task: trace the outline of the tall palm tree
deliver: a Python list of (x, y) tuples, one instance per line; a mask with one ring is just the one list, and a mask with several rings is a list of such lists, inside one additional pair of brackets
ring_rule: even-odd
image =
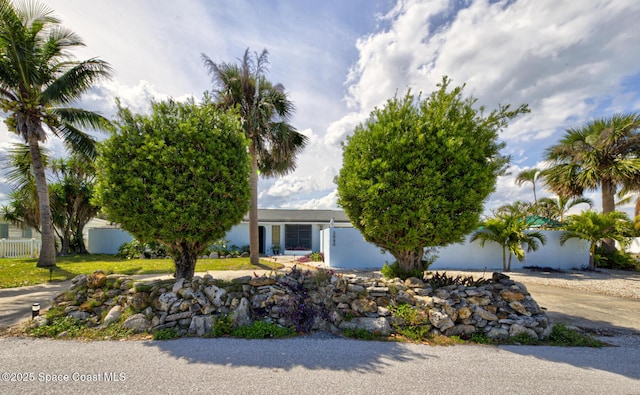
[(251, 204), (249, 216), (250, 228), (250, 257), (252, 264), (259, 264), (258, 191), (258, 176), (268, 177), (287, 174), (296, 168), (296, 155), (304, 149), (308, 138), (295, 130), (288, 122), (295, 108), (280, 84), (273, 84), (266, 79), (268, 60), (268, 53), (266, 49), (259, 53), (251, 54), (247, 47), (240, 65), (228, 63), (215, 63), (207, 55), (202, 54), (203, 61), (213, 81), (215, 94), (218, 104), (224, 108), (237, 108), (243, 121), (244, 132), (250, 142), (249, 151), (251, 158), (250, 184), (252, 191)]
[[(584, 190), (592, 190), (601, 189), (602, 199), (602, 210), (604, 214), (615, 211), (615, 194), (620, 187), (632, 185), (640, 185), (640, 132), (640, 114), (616, 114), (608, 118), (597, 119), (589, 122), (580, 128), (568, 129), (559, 143), (547, 149), (546, 158), (553, 165), (543, 173), (548, 186), (560, 196), (581, 196)], [(604, 245), (609, 250), (615, 250), (612, 240), (604, 240)]]
[(517, 260), (521, 262), (525, 256), (525, 247), (527, 252), (535, 251), (539, 248), (540, 244), (546, 244), (546, 236), (538, 231), (528, 230), (526, 221), (522, 218), (518, 216), (507, 215), (502, 217), (490, 218), (482, 223), (482, 227), (474, 232), (471, 237), (470, 241), (479, 241), (481, 247), (484, 247), (486, 242), (493, 242), (501, 245), (502, 251), (503, 271), (510, 271), (512, 256), (515, 256)]
[(532, 184), (534, 199), (535, 204), (538, 202), (536, 192), (536, 182), (541, 173), (540, 169), (534, 168), (531, 169), (527, 169), (520, 172), (516, 178), (515, 182), (518, 186), (522, 186), (525, 182), (531, 182)]
[(560, 222), (563, 222), (565, 214), (573, 207), (580, 204), (588, 204), (590, 209), (593, 205), (593, 201), (591, 199), (583, 197), (569, 198), (561, 196), (553, 198), (546, 197), (539, 200), (538, 205), (539, 214), (545, 217), (556, 220)]
[(589, 210), (577, 215), (569, 216), (565, 228), (565, 233), (559, 238), (562, 245), (569, 239), (576, 238), (587, 240), (590, 244), (588, 266), (590, 270), (595, 270), (595, 250), (597, 243), (608, 239), (612, 239), (618, 241), (622, 244), (627, 243), (633, 231), (633, 224), (625, 213), (615, 211), (607, 213), (599, 213)]
[(543, 172), (545, 182), (560, 196), (581, 196), (584, 190), (595, 190), (601, 187), (602, 197), (602, 213), (615, 211), (615, 194), (619, 187), (632, 184), (640, 184), (640, 124), (640, 114), (617, 114), (608, 118), (598, 119), (587, 123), (582, 128), (568, 129), (559, 143), (547, 149), (546, 156), (553, 166)]
[(42, 246), (37, 265), (41, 267), (55, 266), (55, 241), (46, 176), (40, 153), (40, 144), (46, 141), (49, 133), (64, 140), (68, 148), (90, 157), (95, 156), (95, 140), (79, 128), (102, 129), (108, 127), (109, 121), (96, 113), (69, 106), (98, 80), (110, 77), (111, 69), (107, 63), (96, 58), (77, 62), (68, 50), (84, 45), (81, 39), (74, 33), (61, 26), (60, 22), (45, 5), (32, 1), (15, 5), (9, 0), (0, 0), (0, 107), (8, 116), (5, 121), (9, 129), (23, 138), (30, 150), (36, 187), (39, 199)]

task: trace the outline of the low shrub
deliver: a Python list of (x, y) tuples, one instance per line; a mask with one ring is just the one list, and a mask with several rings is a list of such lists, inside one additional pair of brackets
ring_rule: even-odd
[(362, 328), (349, 328), (344, 330), (344, 336), (349, 338), (363, 340), (375, 340), (378, 338), (374, 334)]
[(437, 272), (427, 279), (433, 290), (439, 288), (452, 285), (460, 285), (468, 287), (476, 287), (481, 286), (487, 282), (487, 279), (476, 279), (472, 276), (466, 276), (464, 277), (459, 275), (455, 277), (449, 276), (445, 272), (441, 274)]
[(481, 332), (475, 332), (470, 335), (469, 340), (470, 342), (480, 344), (492, 344), (493, 342), (485, 333)]
[(556, 346), (583, 347), (592, 347), (599, 348), (605, 345), (604, 343), (588, 335), (579, 332), (573, 329), (568, 328), (563, 324), (555, 324), (552, 329), (552, 331), (547, 341), (549, 345)]
[(283, 327), (276, 324), (263, 321), (257, 321), (252, 324), (239, 327), (235, 329), (231, 332), (231, 336), (247, 339), (283, 338), (284, 337), (288, 337), (296, 335), (296, 331), (292, 328)]
[(178, 337), (178, 333), (175, 329), (171, 328), (166, 328), (164, 329), (158, 330), (153, 332), (152, 336), (154, 341), (155, 340), (167, 340), (174, 339)]
[(210, 336), (213, 337), (219, 337), (231, 335), (233, 328), (233, 322), (231, 317), (227, 315), (223, 315), (215, 318)]
[(405, 280), (410, 277), (424, 278), (424, 274), (437, 258), (436, 249), (430, 248), (425, 251), (420, 268), (410, 271), (406, 271), (401, 268), (400, 267), (397, 261), (391, 264), (385, 263), (381, 271), (384, 277), (388, 279), (398, 278)]
[(167, 257), (167, 253), (166, 248), (157, 242), (143, 243), (135, 239), (130, 242), (124, 243), (119, 247), (116, 256), (127, 259), (148, 258), (156, 257), (159, 258), (163, 258)]
[(56, 337), (65, 332), (70, 337), (75, 337), (77, 336), (86, 329), (86, 325), (80, 321), (71, 317), (64, 317), (56, 316), (50, 320), (48, 324), (43, 326), (30, 328), (29, 332), (32, 336), (39, 337)]
[(388, 279), (399, 278), (404, 280), (410, 277), (414, 277), (421, 278), (423, 277), (424, 270), (419, 269), (412, 271), (405, 271), (401, 269), (398, 263), (395, 262), (390, 265), (389, 266), (386, 262), (383, 266), (381, 270), (381, 274)]
[(426, 339), (431, 328), (426, 313), (418, 310), (409, 304), (401, 304), (396, 307), (388, 306), (395, 319), (394, 326), (396, 332), (405, 337), (414, 341), (420, 341)]
[(640, 262), (631, 255), (619, 250), (609, 251), (605, 248), (597, 245), (595, 254), (596, 264), (597, 267), (621, 270), (636, 271), (640, 271)]

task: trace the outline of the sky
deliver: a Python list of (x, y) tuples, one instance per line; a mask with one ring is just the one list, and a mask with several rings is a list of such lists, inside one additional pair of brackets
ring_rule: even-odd
[[(116, 97), (135, 112), (148, 112), (150, 100), (198, 98), (213, 85), (201, 58), (203, 52), (215, 62), (237, 63), (247, 47), (252, 51), (269, 50), (269, 80), (283, 84), (297, 109), (290, 123), (309, 138), (309, 144), (298, 158), (298, 168), (288, 176), (259, 180), (259, 207), (266, 208), (338, 209), (334, 179), (342, 165), (341, 143), (376, 108), (395, 95), (408, 91), (430, 93), (446, 74), (457, 85), (467, 84), (463, 93), (474, 96), (489, 111), (501, 104), (528, 104), (532, 113), (516, 118), (499, 136), (507, 144), (503, 152), (512, 156), (510, 175), (498, 178), (495, 192), (486, 200), (486, 211), (517, 200), (534, 200), (530, 184), (518, 187), (513, 180), (521, 170), (544, 165), (544, 150), (558, 141), (567, 128), (576, 128), (593, 119), (640, 110), (640, 3), (636, 0), (535, 1), (437, 0), (303, 0), (235, 1), (112, 0), (108, 1), (46, 0), (64, 25), (81, 36), (87, 46), (74, 52), (79, 60), (97, 57), (110, 63), (116, 73), (111, 80), (98, 83), (76, 105), (114, 117)], [(0, 155), (19, 139), (0, 124)], [(46, 144), (59, 158), (65, 155), (63, 145), (52, 138)], [(6, 203), (9, 186), (0, 174), (0, 203)], [(599, 190), (586, 193), (600, 211), (601, 203)], [(553, 195), (537, 184), (539, 197)], [(631, 203), (621, 207), (632, 214)]]

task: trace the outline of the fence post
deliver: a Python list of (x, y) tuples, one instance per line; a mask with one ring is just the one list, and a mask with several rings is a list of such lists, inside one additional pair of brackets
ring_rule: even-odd
[(5, 239), (0, 239), (0, 256), (1, 258), (5, 258)]
[(30, 256), (31, 258), (35, 258), (35, 238), (33, 238), (31, 239), (30, 248)]

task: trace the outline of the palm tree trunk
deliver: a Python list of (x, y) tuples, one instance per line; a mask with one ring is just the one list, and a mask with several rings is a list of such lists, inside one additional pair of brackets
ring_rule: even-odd
[(32, 134), (28, 142), (33, 165), (34, 175), (39, 202), (41, 235), (41, 249), (37, 264), (38, 267), (48, 267), (55, 266), (56, 262), (55, 237), (50, 207), (50, 202), (46, 179), (45, 171), (40, 152), (39, 143), (35, 134)]
[[(615, 211), (615, 184), (611, 180), (607, 179), (602, 179), (602, 213), (605, 214)], [(612, 239), (604, 239), (602, 243), (604, 248), (610, 253), (614, 252), (616, 250), (614, 242)]]
[(590, 247), (589, 258), (589, 264), (588, 266), (589, 270), (595, 270), (595, 243), (591, 243)]
[(503, 271), (507, 271), (506, 254), (506, 246), (503, 246), (502, 249), (502, 255)]
[(252, 265), (259, 265), (259, 236), (258, 213), (258, 162), (255, 151), (255, 144), (251, 140), (250, 145), (251, 170), (250, 175), (251, 203), (249, 215), (249, 227), (250, 249), (250, 261)]

